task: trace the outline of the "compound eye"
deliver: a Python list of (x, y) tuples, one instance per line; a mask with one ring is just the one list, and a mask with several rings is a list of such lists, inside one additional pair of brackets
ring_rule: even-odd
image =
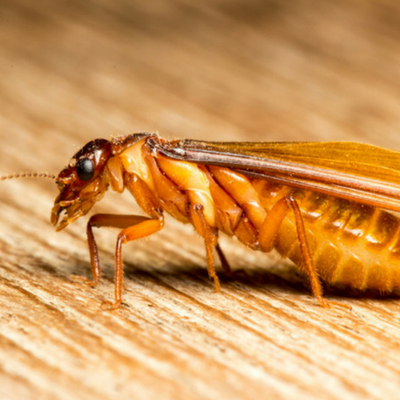
[(88, 181), (92, 179), (95, 171), (94, 164), (90, 159), (86, 158), (82, 158), (77, 162), (76, 167), (76, 171), (78, 176), (81, 181)]

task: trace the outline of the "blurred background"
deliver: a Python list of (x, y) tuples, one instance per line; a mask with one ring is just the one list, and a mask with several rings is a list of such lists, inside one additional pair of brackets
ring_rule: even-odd
[(6, 147), (37, 142), (47, 150), (54, 149), (61, 157), (63, 146), (80, 145), (91, 138), (142, 131), (158, 132), (169, 137), (210, 138), (221, 140), (361, 140), (381, 144), (380, 135), (398, 132), (400, 127), (399, 78), (399, 2), (388, 0), (363, 1), (341, 0), (335, 2), (266, 0), (166, 1), (42, 1), (37, 4), (21, 0), (2, 0), (0, 18), (0, 135), (7, 138)]
[[(23, 170), (59, 172), (79, 148), (94, 138), (154, 131), (167, 138), (269, 141), (296, 140), (342, 140), (361, 141), (400, 150), (400, 3), (395, 0), (290, 0), (198, 0), (111, 1), (107, 0), (0, 0), (0, 174)], [(392, 325), (381, 303), (356, 303), (361, 310), (368, 309), (362, 320), (349, 314), (323, 313), (308, 296), (307, 285), (289, 272), (289, 279), (276, 260), (268, 263), (268, 257), (241, 248), (229, 240), (223, 246), (235, 269), (257, 267), (266, 271), (237, 285), (224, 282), (225, 297), (213, 297), (205, 275), (204, 249), (189, 227), (171, 221), (152, 243), (158, 251), (149, 252), (149, 243), (143, 240), (126, 253), (127, 273), (125, 298), (129, 306), (114, 314), (99, 313), (100, 300), (112, 297), (115, 232), (100, 234), (99, 241), (106, 279), (94, 292), (70, 283), (71, 273), (88, 274), (89, 266), (83, 219), (56, 236), (47, 220), (56, 190), (53, 182), (6, 182), (1, 191), (0, 292), (0, 372), (4, 399), (17, 398), (88, 398), (159, 398), (161, 389), (165, 399), (260, 398), (262, 392), (276, 399), (390, 398), (399, 388), (399, 327)], [(116, 196), (99, 204), (97, 211), (131, 213), (134, 205), (131, 197)], [(78, 337), (84, 344), (80, 348), (74, 338)]]

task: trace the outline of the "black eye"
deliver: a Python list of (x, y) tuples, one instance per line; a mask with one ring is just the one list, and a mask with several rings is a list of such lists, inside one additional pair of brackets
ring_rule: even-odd
[(92, 179), (94, 174), (94, 165), (92, 161), (90, 159), (86, 158), (82, 158), (77, 162), (76, 167), (77, 174), (80, 180), (84, 181), (88, 181)]

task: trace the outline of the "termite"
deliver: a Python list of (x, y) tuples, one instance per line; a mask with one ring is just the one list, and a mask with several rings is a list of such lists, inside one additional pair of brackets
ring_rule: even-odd
[(220, 283), (215, 270), (214, 249), (220, 258), (223, 269), (229, 274), (230, 268), (218, 243), (219, 231), (234, 237), (252, 249), (267, 252), (276, 249), (281, 256), (291, 259), (308, 278), (312, 293), (322, 307), (330, 307), (333, 303), (323, 298), (322, 283), (352, 288), (361, 291), (371, 289), (387, 294), (400, 288), (400, 219), (391, 211), (400, 212), (400, 153), (364, 144), (348, 142), (211, 142), (188, 140), (166, 140), (154, 134), (139, 133), (106, 140), (97, 139), (90, 142), (74, 155), (69, 165), (62, 170), (56, 179), (59, 192), (51, 212), (51, 222), (58, 232), (90, 211), (94, 203), (102, 198), (109, 187), (120, 194), (127, 188), (147, 216), (132, 215), (96, 214), (90, 217), (87, 224), (87, 237), (91, 262), (92, 279), (79, 278), (92, 288), (98, 284), (101, 273), (98, 251), (93, 232), (93, 227), (111, 227), (120, 229), (117, 237), (115, 256), (115, 299), (102, 303), (108, 310), (121, 307), (123, 288), (123, 265), (122, 248), (125, 243), (149, 236), (161, 230), (164, 225), (164, 211), (181, 221), (191, 223), (205, 242), (208, 275), (213, 280), (216, 292), (220, 290)]

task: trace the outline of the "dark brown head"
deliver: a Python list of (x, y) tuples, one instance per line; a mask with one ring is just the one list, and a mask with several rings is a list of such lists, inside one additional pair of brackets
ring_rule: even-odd
[(56, 180), (60, 193), (56, 199), (51, 214), (51, 224), (57, 225), (61, 213), (65, 210), (65, 215), (59, 224), (56, 229), (61, 230), (81, 216), (85, 215), (91, 208), (95, 202), (99, 200), (107, 189), (108, 185), (108, 179), (102, 175), (108, 160), (112, 155), (112, 143), (104, 139), (97, 139), (88, 143), (78, 152), (73, 157), (68, 166), (61, 171)]
[[(60, 193), (56, 199), (51, 214), (51, 223), (56, 226), (57, 231), (61, 230), (74, 221), (88, 212), (96, 201), (100, 200), (109, 186), (110, 182), (107, 166), (108, 161), (114, 156), (116, 156), (132, 145), (143, 139), (153, 135), (146, 133), (140, 133), (115, 138), (110, 141), (103, 139), (97, 139), (90, 142), (74, 155), (68, 166), (61, 171), (56, 180)], [(65, 211), (62, 221), (59, 223), (59, 216)]]

